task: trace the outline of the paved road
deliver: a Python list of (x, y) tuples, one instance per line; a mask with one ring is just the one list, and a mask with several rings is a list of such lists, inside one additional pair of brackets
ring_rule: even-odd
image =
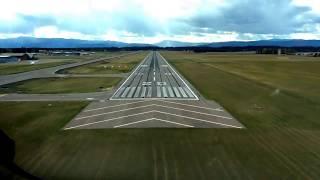
[(154, 51), (150, 53), (127, 79), (119, 88), (114, 94), (111, 98), (111, 100), (126, 100), (149, 99), (157, 99), (161, 98), (165, 99), (186, 100), (198, 100), (198, 97), (196, 95), (183, 79), (168, 63), (159, 53)]
[(122, 54), (124, 55), (115, 56), (104, 58), (97, 59), (81, 62), (63, 65), (54, 67), (41, 69), (27, 72), (9, 75), (6, 75), (0, 76), (0, 86), (3, 85), (13, 83), (30, 79), (39, 78), (58, 77), (64, 75), (60, 75), (56, 74), (57, 71), (70, 68), (81, 66), (83, 65), (95, 63), (101, 61), (110, 60), (112, 59), (130, 55), (138, 52), (132, 52), (134, 53)]
[(82, 93), (62, 94), (0, 94), (0, 101), (98, 101), (102, 100), (107, 99), (111, 96), (111, 92), (96, 92), (92, 93)]

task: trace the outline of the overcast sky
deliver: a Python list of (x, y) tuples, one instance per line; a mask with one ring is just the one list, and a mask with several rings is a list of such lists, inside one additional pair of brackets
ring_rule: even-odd
[(54, 38), (58, 37), (65, 38), (124, 41), (125, 42), (154, 43), (163, 40), (173, 40), (191, 42), (214, 42), (240, 40), (255, 40), (279, 38), (294, 39), (320, 39), (320, 0), (1, 0), (0, 23), (0, 38), (6, 38), (24, 36)]

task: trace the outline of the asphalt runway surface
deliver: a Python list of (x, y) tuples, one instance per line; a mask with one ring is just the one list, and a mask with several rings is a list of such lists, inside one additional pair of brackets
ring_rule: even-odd
[(79, 129), (127, 128), (236, 128), (241, 129), (245, 127), (240, 123), (218, 104), (212, 101), (205, 100), (171, 65), (157, 52), (151, 52), (137, 67), (126, 80), (122, 83), (109, 100), (92, 103), (81, 112), (71, 121), (64, 127), (64, 130)]
[(138, 66), (134, 71), (112, 96), (110, 100), (128, 100), (151, 99), (160, 99), (185, 100), (198, 100), (198, 97), (196, 95), (183, 79), (159, 53), (154, 51), (147, 55), (147, 56)]
[(144, 100), (138, 100), (134, 101), (130, 100), (124, 101), (116, 101), (96, 102), (92, 103), (87, 107), (65, 126), (63, 130), (80, 129), (94, 129), (117, 128), (236, 128), (241, 129), (245, 127), (240, 123), (216, 103), (207, 101), (192, 101), (188, 100), (184, 101), (178, 100), (150, 99), (146, 99)]
[(103, 92), (83, 93), (78, 93), (58, 94), (18, 94), (14, 93), (6, 94), (0, 94), (0, 102), (17, 101), (21, 102), (22, 101), (106, 101), (103, 99), (108, 99), (112, 94), (112, 92), (108, 91), (107, 92)]

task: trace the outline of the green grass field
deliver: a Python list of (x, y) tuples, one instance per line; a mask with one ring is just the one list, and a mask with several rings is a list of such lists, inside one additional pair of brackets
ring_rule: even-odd
[(72, 74), (110, 74), (123, 73), (127, 73), (131, 71), (134, 67), (146, 57), (147, 53), (148, 52), (144, 52), (142, 53), (136, 54), (119, 58), (115, 59), (110, 62), (100, 62), (83, 66), (73, 68), (64, 70), (59, 73)]
[(67, 64), (67, 62), (52, 62), (52, 63), (34, 64), (35, 65), (27, 64), (18, 64), (20, 65), (12, 64), (0, 64), (0, 75), (4, 75), (13, 74), (24, 72), (41, 69), (51, 67), (57, 66), (65, 64)]
[(29, 61), (22, 61), (18, 63), (10, 64), (0, 64), (0, 75), (4, 75), (20, 73), (35, 70), (51, 67), (57, 66), (70, 63), (74, 63), (77, 62), (90, 60), (99, 58), (106, 57), (114, 56), (124, 54), (129, 52), (124, 51), (120, 51), (118, 52), (98, 52), (94, 54), (87, 56), (57, 56), (41, 55), (41, 54), (37, 56), (39, 59), (36, 64), (31, 65)]
[(45, 94), (68, 93), (76, 93), (97, 92), (107, 90), (118, 84), (121, 80), (121, 78), (106, 77), (106, 78), (99, 77), (95, 78), (89, 77), (91, 78), (79, 78), (53, 78), (33, 79), (6, 85), (0, 87), (0, 92), (5, 93), (16, 93), (39, 94)]
[[(80, 103), (54, 103), (48, 102), (0, 103), (0, 125), (17, 143), (17, 153), (16, 162), (28, 171), (45, 179), (95, 179), (99, 178), (120, 179), (219, 179), (320, 179), (320, 101), (315, 96), (315, 92), (320, 92), (317, 68), (320, 64), (312, 58), (294, 60), (291, 65), (291, 59), (279, 59), (275, 56), (262, 57), (253, 55), (224, 55), (223, 59), (220, 54), (197, 54), (170, 52), (163, 52), (164, 56), (206, 97), (217, 101), (227, 109), (248, 128), (244, 130), (234, 129), (124, 129), (80, 130), (61, 131), (61, 128), (86, 104)], [(308, 88), (299, 87), (308, 83)]]

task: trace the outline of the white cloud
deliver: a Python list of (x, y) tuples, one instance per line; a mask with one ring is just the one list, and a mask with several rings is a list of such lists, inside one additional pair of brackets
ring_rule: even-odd
[[(11, 37), (23, 35), (31, 35), (37, 37), (54, 37), (84, 39), (97, 39), (118, 41), (151, 43), (167, 39), (191, 42), (202, 42), (264, 39), (276, 37), (300, 38), (304, 39), (319, 38), (320, 0), (283, 0), (279, 1), (273, 0), (266, 1), (248, 0), (244, 1), (240, 0), (122, 0), (32, 0), (25, 1), (17, 0), (2, 0), (6, 2), (0, 12), (0, 38)], [(265, 3), (261, 9), (255, 7), (260, 3)], [(308, 7), (312, 9), (309, 13), (308, 8), (297, 8), (299, 7)], [(246, 4), (237, 8), (239, 4)], [(282, 8), (275, 8), (277, 4)]]
[(35, 37), (40, 38), (58, 38), (75, 39), (92, 40), (96, 39), (95, 38), (94, 36), (82, 34), (83, 33), (67, 31), (59, 30), (57, 27), (53, 26), (45, 26), (43, 27), (42, 27), (35, 29), (32, 35)]
[(313, 13), (320, 14), (320, 1), (318, 0), (293, 0), (293, 4), (300, 6), (306, 6), (311, 8), (313, 12)]

